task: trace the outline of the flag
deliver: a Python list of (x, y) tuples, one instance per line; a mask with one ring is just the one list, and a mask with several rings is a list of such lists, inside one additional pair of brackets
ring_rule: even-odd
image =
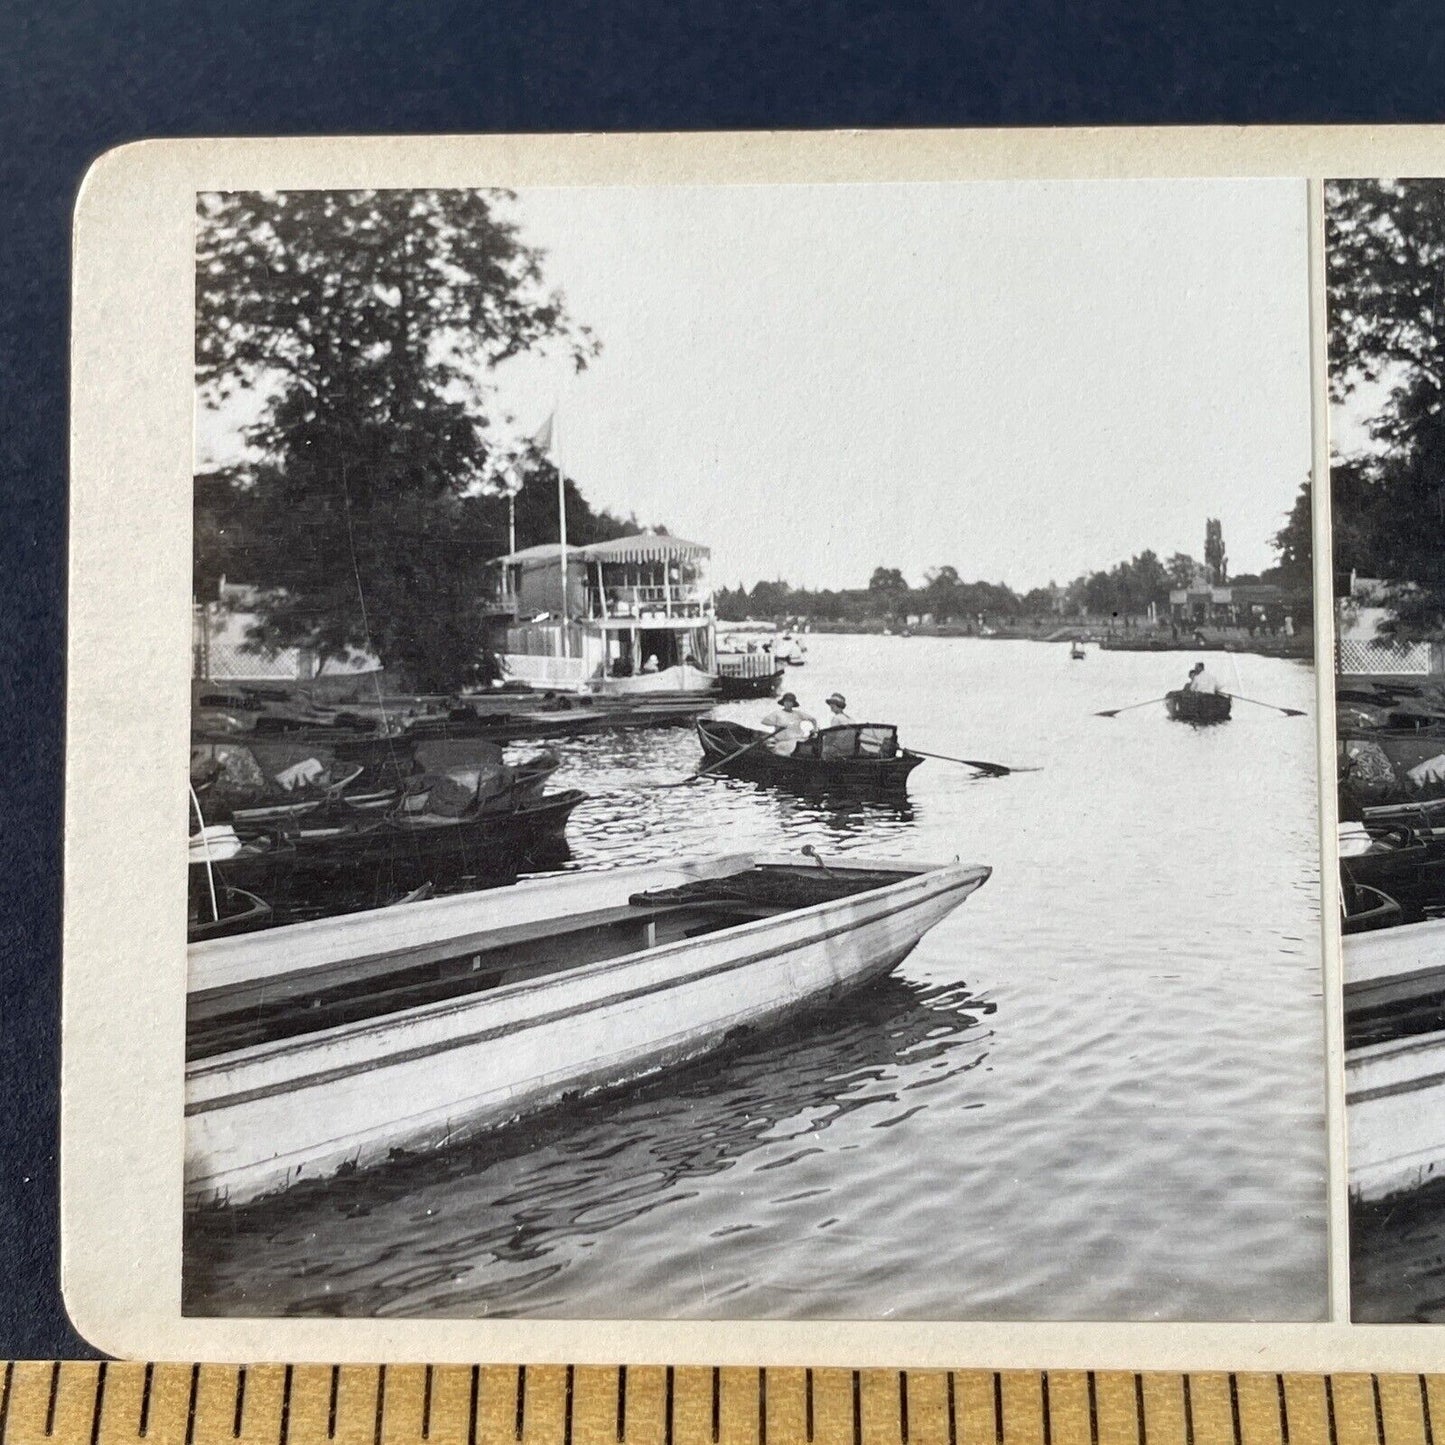
[(555, 412), (549, 414), (546, 420), (530, 440), (533, 447), (543, 454), (550, 454), (552, 448)]

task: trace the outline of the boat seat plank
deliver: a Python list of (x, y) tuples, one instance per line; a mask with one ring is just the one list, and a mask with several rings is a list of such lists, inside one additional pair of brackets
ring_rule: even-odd
[(398, 967), (394, 955), (385, 971), (316, 980), (314, 973), (266, 992), (260, 985), (239, 996), (233, 992), (187, 1007), (187, 1059), (193, 1060), (240, 1048), (522, 982), (533, 981), (601, 961), (791, 911), (786, 908), (722, 901), (662, 908), (606, 910), (613, 918), (611, 929), (588, 928), (538, 933), (530, 945), (482, 948), (458, 956), (452, 947), (443, 961)]

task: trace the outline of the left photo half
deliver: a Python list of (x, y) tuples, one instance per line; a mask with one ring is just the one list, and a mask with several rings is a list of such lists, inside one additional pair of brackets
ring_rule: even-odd
[(196, 198), (191, 706), (186, 824), (187, 917), (182, 1308), (187, 1316), (304, 1319), (1319, 1320), (1327, 1313), (1327, 1160), (1313, 611), (1307, 204), (1303, 180), (204, 191)]

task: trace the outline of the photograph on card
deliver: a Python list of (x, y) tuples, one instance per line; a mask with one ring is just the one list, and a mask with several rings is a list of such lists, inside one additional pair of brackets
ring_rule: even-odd
[[(1307, 189), (1304, 181), (1150, 181), (205, 192), (197, 198), (192, 713), (190, 748), (183, 1310), (193, 1316), (1017, 1320), (1321, 1320), (1327, 1308), (1327, 1158), (1314, 647)], [(1362, 425), (1361, 496), (1432, 400), (1398, 355), (1359, 351), (1381, 417)], [(1362, 562), (1389, 608), (1426, 579)]]

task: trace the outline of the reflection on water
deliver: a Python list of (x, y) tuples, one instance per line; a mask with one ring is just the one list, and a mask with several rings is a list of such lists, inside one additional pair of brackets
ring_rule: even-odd
[[(283, 1302), (269, 1294), (273, 1312), (482, 1315), (523, 1296), (550, 1313), (565, 1308), (569, 1246), (688, 1197), (700, 1182), (749, 1160), (750, 1173), (780, 1175), (773, 1199), (759, 1199), (762, 1209), (820, 1208), (838, 1181), (800, 1190), (791, 1182), (790, 1166), (821, 1152), (818, 1135), (856, 1113), (863, 1128), (886, 1129), (901, 1125), (925, 1106), (908, 1095), (977, 1069), (987, 1058), (991, 1004), (960, 988), (923, 988), (890, 977), (847, 1002), (766, 1033), (747, 1046), (628, 1092), (451, 1151), (317, 1187), (247, 1210), (213, 1210), (197, 1216), (191, 1244), (197, 1258), (244, 1256), (254, 1246), (266, 1275), (291, 1274), (295, 1294)], [(424, 1206), (428, 1237), (422, 1249), (389, 1252), (380, 1267), (327, 1269), (320, 1285), (308, 1277), (316, 1256), (339, 1261), (369, 1241), (409, 1237)], [(187, 1279), (188, 1299), (204, 1312), (215, 1285), (202, 1266)], [(738, 1222), (712, 1231), (716, 1239), (760, 1226)], [(359, 1272), (354, 1291), (344, 1281)]]
[[(702, 763), (695, 737), (682, 728), (561, 740), (558, 784), (590, 794), (569, 823), (570, 869), (595, 869), (721, 850), (838, 852), (992, 864), (993, 879), (927, 936), (890, 981), (752, 1041), (727, 1057), (435, 1158), (415, 1160), (246, 1209), (191, 1216), (185, 1242), (186, 1309), (196, 1313), (982, 1319), (1318, 1319), (1326, 1302), (1324, 1076), (1313, 723), (1243, 706), (1220, 728), (1192, 730), (1148, 708), (1103, 721), (1096, 711), (1160, 695), (1188, 672), (1189, 654), (1101, 654), (1071, 664), (1065, 647), (988, 641), (815, 636), (798, 690), (806, 708), (840, 685), (862, 715), (897, 721), (905, 745), (1043, 768), (996, 780), (932, 759), (912, 774), (907, 802), (794, 792), (737, 778), (708, 777), (674, 788)], [(1225, 684), (1242, 695), (1314, 711), (1314, 673), (1298, 664), (1244, 656), (1218, 663)], [(770, 704), (729, 707), (749, 719)]]

